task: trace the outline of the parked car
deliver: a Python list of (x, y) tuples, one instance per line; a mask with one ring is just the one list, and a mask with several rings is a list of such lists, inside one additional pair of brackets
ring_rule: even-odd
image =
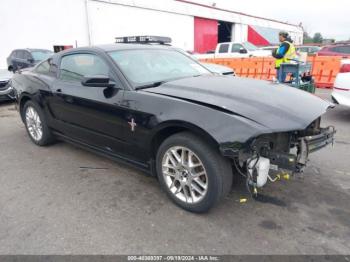
[(53, 53), (52, 51), (44, 49), (15, 49), (17, 50), (13, 50), (7, 59), (8, 70), (14, 72), (20, 69), (34, 66), (37, 63), (50, 57)]
[(10, 80), (12, 76), (12, 73), (4, 69), (5, 70), (0, 70), (0, 101), (3, 101), (14, 100), (15, 96), (14, 95), (14, 91), (11, 86), (10, 84)]
[(267, 50), (272, 52), (271, 53), (279, 47), (278, 45), (273, 45), (275, 46), (264, 46), (259, 49), (263, 50)]
[(171, 47), (163, 45), (121, 44), (72, 49), (58, 53), (30, 70), (16, 73), (12, 80), (16, 93), (20, 115), (32, 142), (39, 146), (49, 145), (56, 139), (67, 141), (114, 159), (129, 162), (158, 177), (161, 186), (172, 200), (184, 209), (194, 212), (205, 212), (227, 195), (231, 188), (234, 167), (247, 179), (248, 189), (262, 188), (272, 174), (269, 170), (282, 170), (301, 171), (306, 164), (309, 154), (333, 142), (334, 131), (333, 127), (321, 128), (321, 117), (331, 104), (306, 92), (283, 85), (253, 79), (221, 76), (210, 72), (199, 62)]
[(256, 57), (271, 56), (271, 50), (264, 50), (257, 47), (249, 42), (237, 43), (239, 42), (226, 42), (224, 43), (220, 43), (218, 44), (214, 53), (206, 54), (200, 54), (194, 55), (197, 59), (214, 58), (219, 58), (240, 57)]
[(332, 93), (332, 100), (337, 104), (345, 105), (350, 107), (350, 59), (346, 59), (341, 61), (341, 67), (339, 72), (336, 77)]
[(313, 55), (317, 53), (321, 48), (322, 47), (317, 46), (312, 46), (302, 45), (304, 46), (299, 46), (296, 48), (297, 52), (303, 52), (308, 54), (309, 55)]
[(334, 44), (336, 45), (331, 45), (322, 47), (320, 51), (317, 52), (317, 55), (322, 56), (338, 56), (349, 57), (350, 55), (350, 44)]
[(232, 68), (225, 66), (217, 64), (209, 63), (200, 63), (206, 68), (213, 73), (216, 73), (221, 75), (225, 75), (234, 76), (236, 75), (234, 70)]

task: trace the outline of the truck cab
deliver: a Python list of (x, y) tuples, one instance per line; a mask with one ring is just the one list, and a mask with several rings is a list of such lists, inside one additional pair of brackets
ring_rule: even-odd
[(196, 55), (196, 57), (200, 59), (211, 58), (232, 58), (237, 57), (241, 58), (250, 57), (256, 57), (271, 56), (272, 53), (271, 50), (263, 50), (248, 42), (224, 42), (217, 44), (217, 45), (214, 53), (210, 54), (208, 54)]

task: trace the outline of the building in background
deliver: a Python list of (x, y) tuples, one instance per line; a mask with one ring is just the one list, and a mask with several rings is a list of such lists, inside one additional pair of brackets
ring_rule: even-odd
[(174, 46), (199, 53), (203, 53), (215, 49), (216, 43), (231, 41), (241, 42), (248, 41), (257, 45), (272, 45), (278, 43), (278, 32), (282, 30), (288, 31), (296, 44), (301, 44), (303, 40), (303, 29), (298, 26), (270, 19), (250, 15), (206, 5), (194, 1), (180, 0), (47, 0), (32, 0), (28, 1), (16, 0), (3, 0), (0, 5), (0, 33), (2, 37), (0, 44), (0, 68), (6, 68), (6, 58), (14, 48), (43, 48), (53, 50), (54, 46), (81, 46), (112, 43), (117, 36), (145, 35), (155, 35), (168, 36), (172, 38)]

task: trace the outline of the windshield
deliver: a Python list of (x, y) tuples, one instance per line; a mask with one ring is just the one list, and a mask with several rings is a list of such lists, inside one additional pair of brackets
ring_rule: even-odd
[(205, 74), (211, 74), (208, 70), (187, 56), (175, 50), (145, 49), (139, 49), (137, 50), (122, 50), (109, 52), (109, 54), (129, 80), (136, 87), (145, 85), (156, 82), (161, 82)]
[(33, 51), (31, 52), (32, 56), (35, 61), (41, 61), (46, 59), (50, 57), (50, 56), (54, 53), (48, 50), (41, 50), (39, 51)]
[(243, 44), (245, 48), (249, 50), (250, 51), (255, 51), (259, 49), (254, 45), (249, 42), (244, 42)]

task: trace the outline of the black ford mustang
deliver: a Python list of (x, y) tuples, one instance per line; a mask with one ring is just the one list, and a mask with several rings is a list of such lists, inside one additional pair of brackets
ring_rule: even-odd
[(308, 154), (333, 142), (334, 128), (320, 128), (320, 116), (326, 111), (330, 104), (313, 95), (290, 87), (257, 80), (214, 75), (196, 61), (170, 47), (163, 46), (132, 44), (115, 44), (102, 46), (73, 49), (59, 53), (39, 64), (33, 69), (15, 74), (11, 84), (16, 91), (20, 114), (32, 141), (39, 146), (47, 145), (58, 139), (71, 142), (109, 157), (132, 163), (158, 177), (161, 185), (173, 201), (191, 212), (205, 212), (226, 195), (231, 187), (234, 169), (246, 177), (248, 188), (255, 189), (263, 186), (276, 170), (288, 170), (295, 172), (302, 170), (308, 159)]

